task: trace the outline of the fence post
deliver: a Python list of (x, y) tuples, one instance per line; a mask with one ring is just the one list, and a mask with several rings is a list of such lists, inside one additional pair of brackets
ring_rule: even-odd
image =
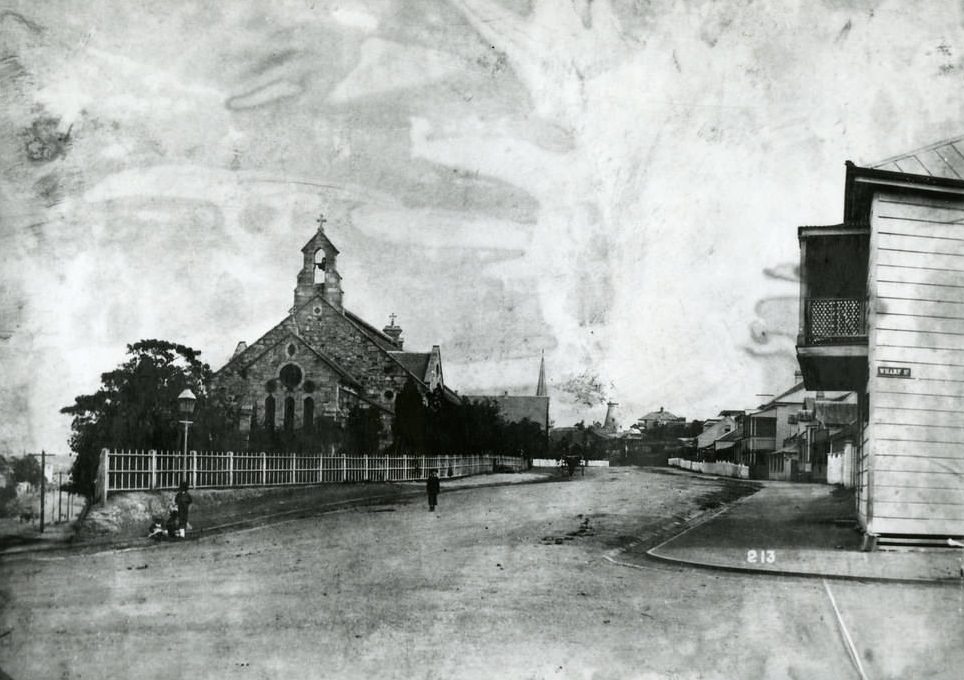
[(228, 451), (228, 483), (229, 487), (234, 487), (234, 456), (233, 451)]
[(408, 481), (408, 456), (403, 454), (402, 459), (402, 481)]
[(151, 490), (155, 489), (157, 485), (156, 472), (156, 450), (152, 449), (148, 451), (150, 455), (149, 464), (149, 487)]
[(290, 456), (291, 460), (290, 471), (290, 484), (295, 484), (296, 480), (296, 454), (291, 452)]
[(364, 472), (363, 481), (369, 481), (369, 458), (367, 454), (363, 455), (364, 463)]
[(195, 489), (197, 485), (197, 450), (193, 450), (190, 452), (191, 456), (190, 486)]
[(341, 456), (341, 481), (346, 483), (347, 479), (347, 456), (343, 453)]
[(100, 486), (100, 495), (102, 503), (106, 504), (109, 491), (109, 450), (106, 448), (102, 448), (100, 458), (100, 473), (97, 486)]
[(261, 451), (261, 486), (267, 486), (266, 475), (267, 470), (266, 457), (266, 453)]
[(318, 456), (317, 483), (322, 483), (323, 479), (323, 465), (325, 457), (323, 453), (319, 453)]

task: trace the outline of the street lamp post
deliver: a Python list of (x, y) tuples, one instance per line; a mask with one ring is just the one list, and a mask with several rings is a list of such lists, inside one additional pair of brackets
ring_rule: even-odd
[(180, 423), (184, 425), (184, 450), (183, 448), (184, 462), (183, 469), (185, 478), (181, 481), (187, 481), (188, 457), (188, 432), (189, 426), (193, 423), (192, 419), (196, 402), (196, 397), (190, 389), (184, 389), (178, 397), (178, 407), (181, 418)]

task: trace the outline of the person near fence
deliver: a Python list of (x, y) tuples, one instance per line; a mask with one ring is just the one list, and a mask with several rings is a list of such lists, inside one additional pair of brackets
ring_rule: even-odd
[(427, 491), (429, 507), (430, 511), (434, 511), (437, 504), (438, 496), (440, 492), (440, 481), (438, 475), (437, 470), (433, 469), (430, 472), (427, 482)]
[(177, 507), (177, 516), (178, 522), (177, 537), (181, 538), (185, 538), (188, 521), (189, 508), (192, 502), (192, 498), (188, 490), (188, 481), (182, 481), (178, 492), (175, 496), (174, 502)]

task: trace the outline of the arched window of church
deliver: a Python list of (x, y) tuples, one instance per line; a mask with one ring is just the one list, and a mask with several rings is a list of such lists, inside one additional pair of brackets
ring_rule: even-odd
[(314, 259), (315, 266), (314, 269), (314, 284), (321, 284), (325, 282), (325, 274), (327, 266), (327, 260), (324, 251), (319, 249), (319, 250), (315, 252)]
[(314, 406), (314, 401), (312, 397), (305, 397), (303, 405), (304, 410), (303, 417), (303, 429), (310, 432), (313, 428)]
[(273, 430), (275, 421), (275, 398), (270, 395), (265, 399), (264, 406), (264, 425), (266, 430)]
[(284, 400), (284, 430), (291, 432), (294, 428), (294, 411), (295, 405), (294, 398), (289, 396)]

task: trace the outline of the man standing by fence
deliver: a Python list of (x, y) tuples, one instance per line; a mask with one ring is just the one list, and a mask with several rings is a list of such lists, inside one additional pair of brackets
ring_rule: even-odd
[(440, 481), (437, 474), (437, 470), (433, 469), (430, 472), (427, 482), (427, 491), (429, 507), (430, 511), (434, 511), (437, 504), (437, 500), (440, 489)]
[(180, 485), (179, 490), (175, 497), (174, 501), (177, 508), (178, 525), (177, 534), (177, 538), (185, 538), (188, 520), (189, 509), (192, 499), (188, 491), (188, 482), (184, 481)]

